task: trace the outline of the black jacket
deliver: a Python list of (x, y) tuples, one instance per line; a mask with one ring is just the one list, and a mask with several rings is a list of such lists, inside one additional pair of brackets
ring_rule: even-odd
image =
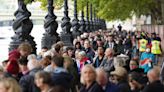
[(71, 82), (73, 78), (74, 77), (70, 74), (66, 72), (61, 72), (59, 73), (53, 73), (52, 75), (53, 85), (56, 86), (61, 86), (67, 89), (68, 90), (70, 90), (71, 86)]
[(127, 81), (121, 81), (117, 84), (118, 86), (119, 92), (130, 92), (130, 87)]
[(32, 70), (31, 70), (28, 75), (23, 76), (20, 80), (19, 83), (22, 89), (22, 92), (40, 92), (39, 88), (37, 87), (36, 86), (34, 82), (34, 77), (35, 73), (41, 70), (41, 68), (36, 68)]
[(82, 86), (80, 90), (80, 92), (104, 92), (101, 86), (100, 85), (99, 86), (97, 82), (93, 82), (91, 86), (87, 89), (86, 90), (86, 86)]
[(156, 82), (151, 83), (145, 87), (143, 91), (141, 92), (164, 92), (164, 85), (161, 85), (163, 84), (159, 81), (154, 81)]

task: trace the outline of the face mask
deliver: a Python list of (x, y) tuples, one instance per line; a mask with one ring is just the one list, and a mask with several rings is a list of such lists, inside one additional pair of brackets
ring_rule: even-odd
[(138, 68), (137, 64), (136, 66), (134, 65), (130, 67), (133, 69), (134, 69)]
[(146, 52), (150, 52), (150, 49), (148, 48), (147, 47)]

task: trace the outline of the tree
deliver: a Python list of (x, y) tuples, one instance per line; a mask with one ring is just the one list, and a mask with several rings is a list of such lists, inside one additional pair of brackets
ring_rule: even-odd
[[(124, 20), (130, 18), (134, 15), (138, 16), (139, 18), (142, 15), (151, 15), (154, 20), (159, 20), (161, 17), (161, 4), (162, 0), (77, 0), (78, 4), (78, 9), (79, 11), (86, 7), (86, 2), (92, 3), (97, 12), (97, 16), (101, 18), (109, 21), (114, 20), (119, 20), (117, 19)], [(62, 7), (62, 4), (64, 0), (55, 0), (54, 5), (59, 8)], [(47, 0), (37, 0), (41, 2), (42, 2), (42, 8), (46, 7), (47, 3)], [(29, 3), (33, 1), (34, 0), (25, 0), (26, 3)]]

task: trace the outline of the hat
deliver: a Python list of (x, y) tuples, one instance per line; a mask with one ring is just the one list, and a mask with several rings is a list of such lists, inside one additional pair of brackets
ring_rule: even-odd
[(9, 61), (12, 59), (16, 59), (16, 60), (20, 58), (21, 55), (20, 54), (18, 50), (14, 50), (10, 52), (9, 53)]
[(7, 72), (11, 74), (18, 74), (19, 72), (19, 66), (17, 60), (13, 58), (14, 59), (10, 59), (9, 64), (7, 67)]
[(113, 70), (110, 74), (112, 75), (116, 75), (120, 77), (123, 77), (127, 75), (127, 70), (125, 68), (121, 67), (116, 67), (114, 72)]

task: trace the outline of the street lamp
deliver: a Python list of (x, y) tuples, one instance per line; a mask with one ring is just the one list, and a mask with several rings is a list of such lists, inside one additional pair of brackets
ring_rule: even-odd
[(82, 8), (81, 14), (80, 27), (80, 29), (79, 29), (81, 32), (82, 33), (86, 32), (85, 27), (86, 27), (85, 23), (84, 14), (84, 10)]
[(54, 14), (53, 10), (54, 10), (53, 4), (53, 0), (47, 0), (48, 4), (47, 10), (48, 8), (48, 13), (45, 17), (44, 25), (45, 33), (43, 35), (42, 40), (41, 44), (42, 42), (42, 47), (48, 47), (50, 49), (53, 44), (60, 40), (60, 39), (57, 32), (56, 31), (58, 27), (58, 23), (56, 22), (56, 18), (57, 18)]
[(90, 4), (90, 30), (91, 32), (94, 31), (93, 25), (92, 12), (92, 4)]
[(71, 26), (70, 19), (68, 15), (68, 0), (64, 0), (64, 17), (62, 19), (61, 27), (63, 31), (61, 33), (61, 39), (65, 44), (67, 46), (72, 46), (73, 44), (72, 45), (73, 41), (73, 37), (72, 34), (70, 30)]
[(89, 3), (87, 1), (87, 5), (86, 8), (87, 6), (86, 11), (86, 20), (85, 25), (86, 23), (86, 31), (89, 32), (90, 32), (90, 28), (89, 17)]
[(79, 30), (80, 26), (78, 18), (77, 9), (77, 0), (74, 0), (74, 18), (72, 22), (72, 26), (73, 32), (72, 33), (74, 37), (75, 38), (81, 34)]
[(33, 39), (35, 38), (30, 35), (30, 34), (33, 27), (33, 23), (32, 22), (29, 18), (31, 15), (32, 14), (28, 11), (24, 2), (24, 0), (18, 0), (18, 8), (14, 14), (14, 15), (16, 18), (14, 21), (12, 26), (15, 34), (13, 37), (11, 37), (12, 40), (9, 45), (10, 47), (9, 46), (9, 51), (11, 51), (15, 49), (23, 42), (29, 42), (27, 43), (31, 44), (32, 48), (33, 48), (33, 52), (31, 53), (36, 53), (36, 44)]

